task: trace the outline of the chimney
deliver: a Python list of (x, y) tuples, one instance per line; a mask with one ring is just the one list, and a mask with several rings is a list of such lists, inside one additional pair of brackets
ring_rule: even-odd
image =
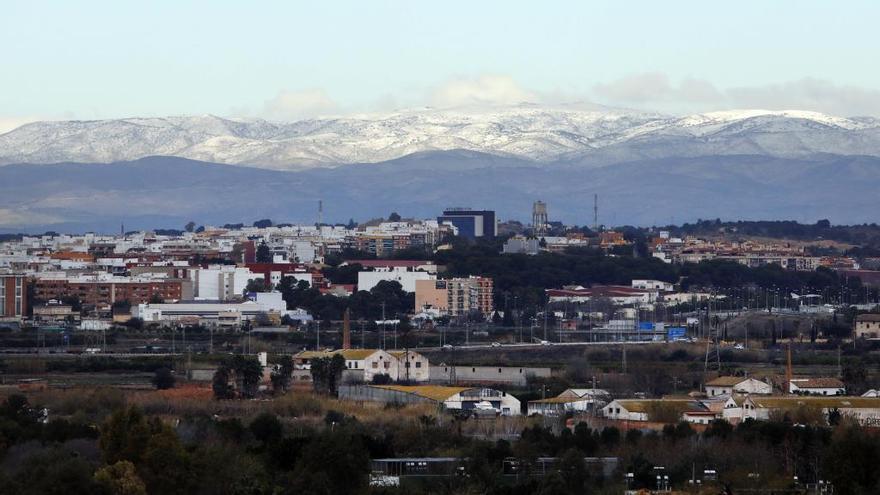
[(342, 349), (346, 350), (351, 348), (350, 335), (350, 311), (347, 307), (343, 316), (343, 336)]

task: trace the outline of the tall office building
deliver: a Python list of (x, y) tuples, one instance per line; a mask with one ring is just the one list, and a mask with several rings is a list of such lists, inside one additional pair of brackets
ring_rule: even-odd
[(4, 318), (19, 319), (26, 316), (28, 311), (28, 304), (26, 282), (25, 276), (17, 275), (0, 274), (0, 317)]
[(497, 225), (495, 212), (491, 210), (475, 210), (468, 208), (451, 208), (444, 211), (442, 216), (437, 217), (438, 224), (450, 223), (457, 228), (460, 236), (471, 238), (478, 238), (482, 237), (493, 238), (497, 236)]

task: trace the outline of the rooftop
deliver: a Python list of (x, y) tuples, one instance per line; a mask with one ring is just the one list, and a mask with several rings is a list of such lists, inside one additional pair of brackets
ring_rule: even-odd
[(843, 382), (836, 378), (794, 378), (790, 381), (799, 388), (846, 388)]
[(453, 396), (464, 391), (472, 389), (472, 387), (456, 387), (433, 385), (406, 386), (402, 385), (384, 385), (375, 387), (404, 393), (408, 393), (440, 402), (444, 401)]
[(326, 351), (303, 351), (293, 356), (300, 359), (313, 359), (318, 358), (331, 357), (336, 354), (341, 354), (346, 360), (362, 360), (380, 351), (376, 349), (338, 349), (340, 350)]
[(747, 378), (732, 376), (721, 376), (723, 377), (718, 377), (706, 383), (706, 386), (721, 387), (730, 386), (734, 386), (747, 380)]

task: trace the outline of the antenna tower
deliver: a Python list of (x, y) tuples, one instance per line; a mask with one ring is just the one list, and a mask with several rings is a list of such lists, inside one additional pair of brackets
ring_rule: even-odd
[(317, 222), (319, 226), (324, 223), (323, 222), (323, 200), (319, 199), (318, 204), (318, 215)]
[(598, 194), (594, 194), (594, 199), (593, 214), (594, 212), (593, 219), (593, 229), (594, 231), (598, 231), (599, 226), (598, 221)]

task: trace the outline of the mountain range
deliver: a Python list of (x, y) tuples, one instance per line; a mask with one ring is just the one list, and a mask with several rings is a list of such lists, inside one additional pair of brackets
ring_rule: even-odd
[(0, 135), (0, 164), (77, 162), (102, 163), (132, 160), (150, 156), (175, 156), (210, 162), (286, 170), (336, 166), (355, 163), (377, 163), (424, 151), (466, 150), (542, 162), (572, 161), (595, 165), (635, 159), (687, 156), (754, 154), (782, 157), (798, 157), (818, 153), (880, 156), (880, 120), (872, 118), (840, 118), (814, 112), (744, 110), (707, 113), (680, 117), (582, 104), (560, 107), (521, 104), (516, 106), (449, 109), (423, 109), (391, 113), (304, 120), (290, 123), (276, 123), (263, 120), (225, 119), (213, 116), (115, 119), (111, 120), (34, 122)]
[(392, 211), (419, 217), (432, 217), (446, 206), (494, 207), (502, 218), (528, 219), (531, 202), (539, 198), (549, 203), (551, 218), (579, 224), (590, 224), (593, 193), (600, 196), (600, 221), (609, 224), (662, 224), (706, 218), (815, 220), (826, 217), (836, 222), (873, 222), (877, 220), (876, 184), (880, 182), (880, 120), (869, 117), (845, 118), (804, 111), (743, 110), (676, 116), (583, 104), (563, 106), (519, 105), (504, 107), (414, 110), (391, 113), (315, 119), (286, 123), (202, 116), (29, 123), (0, 136), (0, 230), (118, 230), (120, 221), (133, 228), (178, 227), (190, 219), (202, 223), (250, 222), (258, 218), (304, 222), (315, 222), (318, 199), (325, 201), (325, 219), (339, 221), (386, 215)]

